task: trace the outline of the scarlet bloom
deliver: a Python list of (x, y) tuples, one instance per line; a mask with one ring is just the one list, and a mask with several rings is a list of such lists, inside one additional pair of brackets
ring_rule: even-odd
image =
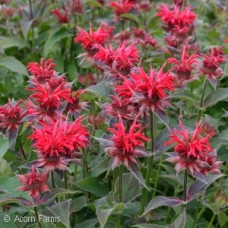
[(9, 100), (8, 104), (4, 105), (5, 106), (0, 106), (0, 131), (2, 131), (8, 135), (9, 136), (15, 138), (17, 134), (17, 131), (20, 125), (23, 121), (22, 120), (25, 116), (26, 112), (20, 106), (20, 105), (22, 101), (19, 101), (17, 102), (13, 100)]
[(75, 12), (81, 14), (79, 13), (83, 13), (83, 5), (81, 1), (82, 0), (70, 0), (69, 7), (68, 5), (69, 10), (73, 10)]
[(81, 157), (79, 150), (86, 147), (89, 142), (88, 138), (89, 134), (85, 127), (83, 126), (82, 121), (82, 117), (78, 117), (73, 123), (68, 123), (66, 119), (64, 122), (61, 118), (55, 122), (56, 121), (51, 121), (50, 123), (40, 122), (40, 126), (36, 127), (32, 135), (29, 137), (34, 140), (33, 148), (35, 148), (39, 158), (38, 161), (38, 166), (43, 166), (45, 169), (50, 170), (57, 169), (62, 170), (66, 169), (66, 167), (70, 159), (75, 159), (76, 162), (79, 162), (79, 158)]
[(113, 76), (121, 76), (119, 75), (125, 76), (129, 74), (132, 68), (135, 63), (139, 62), (139, 53), (137, 49), (134, 44), (127, 45), (127, 42), (122, 42), (115, 51), (110, 44), (109, 48), (105, 48), (101, 46), (97, 46), (99, 51), (98, 51), (94, 57), (95, 60), (102, 62), (104, 62), (106, 66), (108, 66), (112, 72)]
[(57, 119), (55, 118), (59, 116), (58, 112), (62, 113), (61, 112), (61, 107), (64, 101), (71, 103), (72, 103), (71, 96), (71, 89), (65, 82), (61, 84), (56, 88), (51, 88), (51, 87), (47, 81), (44, 85), (43, 85), (37, 82), (36, 81), (36, 86), (32, 88), (28, 88), (28, 92), (29, 91), (33, 93), (29, 98), (30, 98), (26, 104), (26, 108), (28, 109), (28, 115), (32, 117), (38, 117), (39, 119), (46, 118), (52, 118)]
[(18, 179), (22, 184), (23, 186), (18, 187), (17, 189), (21, 191), (29, 191), (30, 196), (34, 199), (37, 200), (41, 193), (42, 193), (50, 191), (48, 185), (46, 184), (48, 179), (48, 174), (47, 172), (41, 173), (37, 172), (37, 171), (33, 166), (31, 172), (28, 173), (23, 175), (18, 175)]
[(76, 37), (74, 38), (74, 42), (79, 43), (83, 46), (83, 48), (87, 51), (90, 56), (92, 56), (98, 51), (96, 50), (98, 49), (94, 48), (94, 44), (98, 44), (102, 45), (106, 43), (110, 38), (113, 30), (113, 27), (111, 27), (107, 24), (105, 23), (101, 23), (97, 30), (95, 32), (91, 27), (89, 33), (80, 27), (77, 27), (78, 31), (79, 31)]
[(110, 2), (110, 5), (114, 10), (117, 16), (120, 16), (122, 14), (129, 13), (132, 8), (133, 8), (134, 4), (134, 3), (131, 2), (133, 1), (125, 0), (119, 0), (119, 2)]
[(206, 175), (208, 173), (220, 173), (219, 167), (222, 162), (216, 161), (217, 156), (210, 144), (209, 139), (213, 136), (213, 132), (206, 135), (204, 135), (204, 128), (200, 127), (200, 123), (196, 123), (196, 127), (193, 132), (189, 131), (183, 124), (184, 123), (180, 122), (180, 128), (175, 128), (170, 135), (170, 140), (164, 144), (167, 145), (174, 144), (174, 152), (169, 154), (167, 161), (171, 162), (175, 164), (175, 168), (178, 173), (186, 168), (193, 176), (200, 174)]
[(151, 69), (148, 76), (142, 68), (137, 68), (132, 71), (130, 75), (130, 78), (126, 78), (123, 83), (123, 84), (116, 87), (116, 91), (119, 96), (124, 97), (130, 101), (134, 104), (139, 104), (139, 111), (141, 116), (148, 115), (149, 109), (161, 116), (160, 114), (163, 113), (165, 107), (168, 106), (168, 102), (167, 98), (166, 91), (174, 91), (174, 78), (169, 72), (163, 73), (164, 64), (163, 67), (157, 72), (153, 69)]
[(55, 15), (55, 16), (57, 19), (59, 23), (67, 23), (68, 21), (68, 13), (69, 15), (68, 11), (67, 11), (62, 8), (57, 8), (53, 10), (52, 9), (52, 14)]
[(198, 61), (197, 60), (198, 56), (199, 55), (195, 54), (188, 56), (187, 51), (187, 47), (184, 45), (183, 47), (181, 61), (175, 58), (169, 58), (167, 62), (172, 63), (176, 65), (176, 66), (173, 67), (174, 72), (175, 71), (177, 78), (176, 82), (178, 87), (181, 87), (188, 82), (193, 80), (196, 79), (193, 75), (192, 77), (192, 70), (193, 70), (195, 65)]
[(206, 54), (202, 54), (203, 58), (203, 64), (201, 68), (201, 72), (205, 75), (212, 84), (212, 85), (216, 85), (217, 83), (216, 77), (221, 76), (223, 75), (222, 70), (219, 66), (221, 63), (225, 61), (224, 57), (223, 56), (223, 52), (222, 47), (218, 48), (214, 47), (215, 48), (211, 48), (211, 52), (207, 55)]
[(124, 164), (127, 168), (131, 168), (134, 164), (138, 164), (136, 158), (145, 157), (149, 156), (148, 152), (144, 149), (144, 142), (146, 141), (150, 141), (150, 139), (145, 136), (142, 132), (143, 129), (141, 124), (137, 122), (137, 117), (131, 126), (129, 130), (126, 130), (123, 121), (121, 117), (119, 117), (119, 122), (114, 125), (114, 128), (110, 128), (108, 129), (113, 135), (108, 142), (105, 149), (108, 153), (111, 158), (112, 156), (112, 170), (116, 167), (121, 164)]
[(29, 72), (40, 82), (44, 82), (45, 80), (49, 79), (55, 75), (56, 73), (57, 72), (53, 69), (56, 65), (53, 61), (52, 59), (47, 59), (46, 61), (42, 58), (40, 61), (40, 63), (32, 62), (29, 63), (27, 67)]

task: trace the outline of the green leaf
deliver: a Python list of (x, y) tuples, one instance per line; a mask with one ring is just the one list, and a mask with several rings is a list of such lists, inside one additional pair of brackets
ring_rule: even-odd
[(14, 72), (20, 74), (24, 75), (28, 75), (27, 69), (26, 68), (20, 61), (15, 58), (11, 56), (4, 56), (6, 57), (1, 56), (0, 59), (0, 66), (1, 66), (5, 67)]
[(102, 4), (95, 0), (86, 0), (85, 4), (89, 5), (89, 6), (103, 8)]
[(3, 158), (4, 154), (6, 153), (9, 148), (9, 142), (8, 138), (6, 138), (0, 135), (0, 159)]
[(68, 228), (70, 227), (70, 223), (69, 219), (70, 215), (70, 207), (71, 199), (69, 200), (58, 203), (55, 204), (49, 207), (46, 208), (51, 211), (55, 216), (60, 218), (61, 222)]
[(29, 31), (31, 26), (33, 22), (33, 20), (29, 21), (22, 21), (21, 20), (20, 25), (24, 38), (27, 39), (27, 37), (28, 31)]
[(167, 226), (160, 225), (154, 224), (149, 224), (146, 223), (142, 224), (137, 224), (132, 227), (143, 228), (167, 228)]
[(87, 205), (87, 198), (85, 196), (81, 196), (81, 197), (76, 198), (72, 200), (72, 202), (70, 206), (70, 214), (74, 212), (80, 211), (81, 209)]
[(85, 221), (79, 224), (77, 224), (76, 223), (75, 228), (93, 228), (97, 226), (95, 225), (99, 222), (98, 221), (95, 217), (94, 219), (88, 219)]
[(204, 101), (204, 107), (209, 107), (214, 105), (218, 102), (223, 100), (228, 99), (228, 88), (220, 88), (218, 89), (207, 96)]
[(103, 196), (107, 195), (108, 191), (108, 190), (104, 184), (98, 181), (99, 180), (95, 177), (89, 177), (84, 179), (83, 179), (77, 182), (76, 185), (79, 188), (84, 191), (93, 193), (94, 194), (98, 196)]
[(185, 227), (186, 221), (186, 209), (184, 209), (182, 213), (176, 218), (174, 222), (171, 226), (173, 228), (181, 228)]
[(26, 45), (25, 41), (19, 38), (15, 37), (2, 37), (0, 40), (0, 47), (4, 49), (10, 48), (13, 47), (18, 47), (19, 49), (25, 47), (23, 46), (27, 46)]
[(114, 213), (120, 213), (124, 208), (124, 204), (122, 203), (117, 203), (119, 204), (115, 204), (111, 209), (108, 205), (100, 205), (96, 208), (96, 212), (100, 225), (101, 228), (104, 228), (105, 225), (108, 220), (109, 216)]
[(60, 27), (60, 29), (56, 31), (48, 37), (46, 42), (44, 46), (44, 57), (46, 58), (52, 49), (54, 45), (58, 43), (61, 40), (68, 37), (71, 37), (70, 33), (67, 31), (65, 27)]
[(150, 212), (150, 211), (160, 207), (165, 206), (173, 207), (178, 206), (184, 203), (183, 202), (181, 199), (172, 197), (158, 196), (154, 198), (149, 202), (149, 203), (146, 208), (142, 216), (143, 216)]
[(114, 93), (113, 88), (111, 88), (111, 87), (104, 84), (96, 84), (98, 85), (94, 85), (90, 86), (84, 90), (90, 92), (102, 97), (108, 97), (109, 95), (113, 95)]
[(6, 160), (4, 159), (0, 159), (0, 177), (4, 176), (8, 176), (12, 174), (12, 172)]
[(121, 17), (127, 19), (129, 19), (133, 21), (138, 24), (140, 24), (137, 16), (133, 14), (129, 13), (124, 13), (126, 14), (121, 14), (120, 18)]
[[(122, 188), (123, 202), (130, 202), (140, 195), (141, 193), (141, 189), (139, 183), (135, 177), (130, 173), (124, 173), (122, 176)], [(116, 199), (118, 196), (118, 189), (119, 177), (118, 177), (115, 183), (116, 193)]]

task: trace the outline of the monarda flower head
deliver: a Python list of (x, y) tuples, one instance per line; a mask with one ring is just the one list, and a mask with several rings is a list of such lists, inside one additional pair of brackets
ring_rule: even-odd
[(204, 128), (200, 127), (200, 123), (196, 123), (196, 129), (192, 132), (185, 127), (180, 120), (180, 127), (174, 129), (170, 136), (170, 140), (165, 143), (166, 146), (172, 144), (174, 145), (174, 152), (169, 154), (169, 158), (166, 160), (175, 164), (175, 168), (178, 174), (182, 170), (186, 169), (194, 176), (201, 174), (205, 175), (209, 173), (220, 173), (219, 167), (222, 163), (216, 160), (217, 156), (210, 144), (209, 139), (213, 136), (213, 132), (206, 135), (204, 135)]
[(223, 52), (222, 47), (219, 48), (213, 47), (208, 55), (204, 54), (202, 54), (203, 57), (203, 61), (201, 69), (200, 68), (201, 73), (205, 75), (213, 86), (217, 86), (217, 82), (216, 77), (222, 76), (223, 74), (222, 69), (219, 67), (221, 63), (223, 63), (225, 60), (223, 56)]
[(23, 123), (23, 118), (25, 117), (26, 113), (20, 106), (20, 105), (22, 102), (23, 101), (19, 101), (17, 102), (13, 100), (9, 100), (9, 101), (6, 105), (2, 106), (0, 106), (0, 131), (1, 131), (7, 135), (11, 140), (15, 140), (15, 138), (16, 138), (19, 126)]
[(113, 8), (116, 15), (118, 17), (123, 14), (128, 13), (130, 12), (134, 5), (134, 3), (132, 1), (128, 0), (119, 0), (119, 2), (113, 1), (110, 2), (110, 6)]
[(107, 129), (113, 134), (111, 137), (107, 146), (105, 149), (108, 153), (109, 156), (112, 157), (112, 169), (113, 169), (121, 164), (125, 165), (127, 168), (131, 168), (133, 165), (137, 165), (138, 163), (136, 159), (138, 158), (145, 157), (149, 156), (148, 152), (144, 149), (144, 142), (147, 142), (151, 140), (145, 136), (142, 132), (143, 129), (141, 124), (137, 122), (137, 117), (135, 120), (128, 131), (124, 125), (122, 118), (119, 115), (119, 122), (115, 124), (113, 128), (111, 128)]
[(128, 75), (133, 67), (135, 63), (139, 62), (139, 54), (138, 50), (135, 46), (134, 44), (127, 45), (127, 43), (123, 42), (115, 50), (111, 45), (107, 48), (105, 48), (101, 46), (96, 46), (98, 47), (98, 51), (95, 55), (94, 57), (95, 61), (101, 62), (105, 64), (108, 68), (111, 73), (112, 76), (119, 77)]
[(96, 31), (94, 31), (91, 26), (90, 29), (89, 33), (80, 27), (77, 27), (78, 31), (78, 33), (74, 39), (75, 44), (76, 43), (80, 43), (90, 56), (94, 56), (92, 55), (96, 54), (97, 50), (94, 46), (96, 44), (104, 45), (110, 38), (112, 34), (113, 28), (114, 27), (111, 27), (107, 24), (102, 22)]
[(89, 142), (89, 134), (87, 130), (82, 123), (83, 118), (79, 117), (73, 122), (69, 122), (66, 120), (58, 119), (60, 120), (49, 122), (51, 123), (40, 122), (40, 126), (36, 127), (30, 137), (33, 141), (33, 147), (35, 148), (39, 158), (38, 161), (38, 166), (43, 166), (46, 170), (51, 170), (55, 169), (64, 170), (71, 159), (76, 159), (76, 162), (79, 162), (79, 158), (81, 157), (80, 150), (86, 147)]
[(40, 61), (40, 63), (32, 62), (29, 63), (27, 67), (29, 72), (33, 74), (31, 75), (36, 78), (39, 82), (46, 82), (44, 81), (48, 80), (53, 77), (56, 73), (57, 72), (53, 69), (56, 65), (53, 61), (52, 59), (47, 59), (46, 61), (42, 58)]
[(37, 200), (42, 192), (43, 193), (50, 191), (48, 186), (47, 183), (48, 178), (48, 174), (47, 172), (41, 173), (38, 172), (33, 166), (31, 171), (29, 173), (21, 175), (17, 175), (18, 179), (22, 184), (23, 185), (17, 188), (17, 189), (21, 191), (28, 191), (30, 196), (35, 200)]
[(165, 107), (169, 105), (167, 98), (166, 91), (174, 91), (174, 77), (168, 72), (164, 73), (163, 71), (164, 66), (157, 72), (153, 69), (151, 69), (148, 76), (142, 68), (135, 68), (131, 73), (129, 78), (126, 78), (122, 84), (116, 87), (116, 91), (119, 96), (129, 97), (129, 101), (135, 104), (139, 104), (139, 111), (141, 116), (148, 115), (150, 110), (156, 113), (160, 116), (160, 112), (164, 112)]
[(174, 64), (173, 70), (175, 71), (176, 75), (176, 83), (178, 87), (181, 87), (187, 83), (187, 82), (192, 81), (196, 79), (196, 77), (192, 76), (192, 71), (194, 68), (195, 64), (199, 63), (198, 62), (197, 60), (198, 56), (197, 54), (193, 54), (189, 56), (188, 57), (187, 51), (187, 47), (184, 45), (183, 47), (181, 61), (175, 58), (170, 58), (169, 57), (168, 62)]
[(59, 23), (68, 23), (68, 18), (69, 12), (62, 8), (57, 8), (53, 10), (52, 9), (52, 14), (56, 17)]

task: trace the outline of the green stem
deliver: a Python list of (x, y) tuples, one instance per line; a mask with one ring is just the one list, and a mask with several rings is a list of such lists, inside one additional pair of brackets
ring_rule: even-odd
[[(34, 16), (33, 15), (32, 5), (32, 2), (33, 1), (29, 0), (30, 17), (32, 21)], [(31, 25), (32, 31), (32, 48), (34, 45), (34, 30), (33, 25)]]
[(194, 216), (194, 221), (192, 227), (193, 228), (195, 227), (197, 221), (199, 206), (200, 202), (198, 200), (197, 204), (196, 209)]
[(198, 121), (199, 121), (202, 115), (202, 110), (203, 106), (204, 98), (205, 93), (207, 84), (207, 80), (206, 77), (204, 83), (203, 87), (202, 94), (200, 102), (200, 107), (198, 117)]
[(154, 198), (155, 197), (157, 188), (160, 175), (162, 161), (163, 159), (163, 154), (160, 159), (160, 161), (158, 167), (158, 171), (157, 172), (155, 181), (153, 194), (152, 198)]
[(42, 228), (42, 226), (39, 220), (38, 212), (36, 207), (34, 207), (34, 210), (37, 223), (39, 228)]
[(64, 171), (64, 185), (65, 189), (68, 189), (67, 174), (67, 171)]
[(209, 224), (207, 228), (211, 228), (212, 225), (215, 218), (216, 218), (216, 214), (213, 214), (213, 217), (211, 219)]
[(118, 188), (119, 192), (119, 202), (121, 203), (123, 201), (122, 196), (122, 164), (119, 168), (119, 181), (118, 186), (119, 190)]
[(77, 165), (75, 163), (74, 174), (74, 179), (73, 179), (75, 183), (77, 179)]
[(18, 141), (20, 145), (21, 149), (21, 153), (22, 153), (24, 159), (27, 160), (27, 159), (23, 146), (21, 141), (19, 137), (18, 136)]
[[(153, 124), (154, 120), (154, 116), (152, 110), (150, 110), (150, 125), (151, 141), (151, 156), (148, 162), (148, 170), (146, 174), (146, 185), (148, 186), (149, 184), (152, 171), (153, 161), (154, 144), (154, 128)], [(141, 212), (143, 212), (145, 205), (147, 201), (148, 195), (148, 191), (145, 189), (144, 188), (141, 204)]]
[(54, 175), (54, 171), (51, 171), (51, 178), (52, 184), (52, 188), (55, 188)]
[[(188, 176), (187, 169), (185, 169), (184, 178), (184, 188), (183, 199), (186, 203), (187, 199), (187, 178)], [(185, 206), (186, 208), (186, 205)]]

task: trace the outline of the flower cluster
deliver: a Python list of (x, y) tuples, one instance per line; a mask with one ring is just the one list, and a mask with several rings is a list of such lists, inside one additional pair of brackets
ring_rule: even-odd
[(185, 127), (181, 121), (180, 123), (180, 127), (174, 129), (170, 136), (170, 140), (165, 143), (166, 146), (174, 143), (174, 152), (169, 154), (169, 158), (166, 160), (175, 164), (175, 168), (178, 173), (186, 168), (192, 175), (196, 176), (199, 174), (205, 175), (209, 173), (220, 173), (219, 167), (222, 162), (216, 161), (217, 157), (216, 153), (210, 144), (209, 139), (215, 134), (212, 132), (204, 136), (204, 128), (200, 127), (200, 123), (196, 123), (195, 130), (192, 132)]

